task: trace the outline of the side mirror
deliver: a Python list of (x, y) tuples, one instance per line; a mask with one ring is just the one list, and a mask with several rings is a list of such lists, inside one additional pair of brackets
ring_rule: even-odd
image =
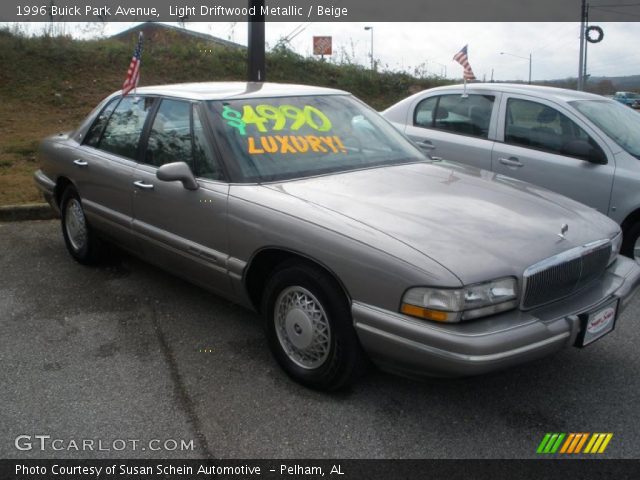
[(593, 146), (590, 142), (583, 140), (573, 140), (563, 145), (562, 152), (565, 155), (574, 157), (598, 164), (607, 164), (608, 162), (606, 155), (601, 148)]
[(174, 162), (160, 166), (157, 171), (156, 176), (159, 180), (166, 181), (181, 181), (184, 187), (189, 190), (197, 190), (199, 186), (193, 174), (188, 165), (184, 162)]

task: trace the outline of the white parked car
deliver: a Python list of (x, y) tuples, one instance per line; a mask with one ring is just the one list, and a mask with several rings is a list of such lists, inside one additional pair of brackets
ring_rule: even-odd
[(434, 158), (461, 162), (541, 186), (565, 195), (594, 208), (621, 224), (624, 234), (622, 253), (630, 257), (640, 258), (640, 114), (618, 102), (598, 95), (550, 87), (491, 83), (467, 85), (466, 92), (462, 85), (440, 87), (418, 93), (399, 102), (383, 112), (384, 116)]

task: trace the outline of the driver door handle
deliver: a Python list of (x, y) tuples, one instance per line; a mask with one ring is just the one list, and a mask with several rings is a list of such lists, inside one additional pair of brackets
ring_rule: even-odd
[(136, 181), (132, 183), (138, 188), (150, 190), (154, 188), (154, 185), (152, 184), (148, 184), (143, 182), (145, 181)]
[(84, 167), (88, 166), (88, 162), (85, 161), (81, 159), (77, 159), (72, 162), (77, 166)]
[(422, 140), (424, 141), (418, 141), (416, 142), (420, 148), (424, 149), (431, 150), (436, 148), (431, 142), (427, 140)]
[(525, 165), (521, 162), (520, 162), (518, 158), (514, 157), (509, 157), (511, 158), (499, 158), (499, 162), (504, 165), (511, 167), (519, 168), (524, 166)]

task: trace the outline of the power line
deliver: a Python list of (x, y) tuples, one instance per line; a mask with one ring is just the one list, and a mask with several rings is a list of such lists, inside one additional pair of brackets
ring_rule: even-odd
[(311, 23), (312, 22), (307, 22), (299, 25), (291, 31), (288, 35), (284, 37), (283, 41), (288, 43), (289, 42), (298, 35), (308, 28)]
[[(579, 32), (577, 31), (573, 32), (569, 29), (563, 26), (561, 29), (564, 33), (559, 34), (561, 35), (556, 35), (556, 33), (560, 32), (560, 29), (555, 32), (554, 34), (550, 35), (551, 39), (550, 41), (546, 43), (541, 47), (535, 48), (537, 49), (532, 50), (533, 54), (544, 50), (551, 45), (553, 44), (557, 50), (558, 42), (569, 34), (575, 34), (578, 38)], [(569, 42), (563, 42), (566, 44)]]
[(615, 13), (619, 15), (632, 16), (636, 17), (640, 17), (640, 14), (635, 13), (623, 12), (600, 7), (590, 7), (590, 8), (610, 13)]
[(640, 6), (640, 3), (635, 3), (633, 4), (589, 4), (590, 9), (591, 8), (610, 7), (627, 7)]

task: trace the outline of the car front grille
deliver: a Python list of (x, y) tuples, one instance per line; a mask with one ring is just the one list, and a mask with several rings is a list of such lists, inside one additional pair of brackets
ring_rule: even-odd
[(611, 251), (611, 243), (607, 240), (602, 240), (577, 247), (542, 261), (526, 269), (523, 278), (523, 297), (521, 305), (522, 310), (534, 308), (561, 299), (578, 291), (602, 275), (607, 266)]

